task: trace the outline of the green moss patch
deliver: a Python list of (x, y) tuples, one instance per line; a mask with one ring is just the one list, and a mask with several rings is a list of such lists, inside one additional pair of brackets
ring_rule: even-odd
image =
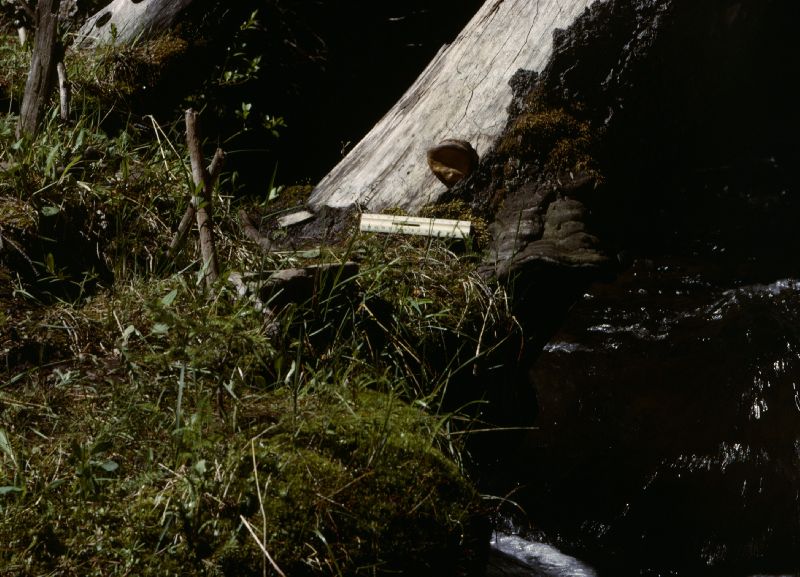
[[(79, 430), (48, 444), (20, 435), (25, 432), (0, 430), (4, 455), (0, 509), (1, 563), (14, 574), (153, 575), (261, 575), (265, 565), (271, 567), (264, 550), (287, 575), (324, 575), (387, 574), (403, 570), (415, 575), (446, 575), (471, 562), (467, 540), (476, 538), (470, 527), (479, 508), (477, 496), (455, 466), (434, 446), (437, 435), (434, 420), (386, 394), (364, 392), (350, 400), (310, 397), (296, 404), (282, 391), (253, 401), (251, 411), (263, 406), (263, 414), (246, 429), (226, 434), (207, 423), (195, 433), (205, 438), (190, 458), (173, 468), (155, 464), (140, 453), (158, 451), (167, 438), (130, 439), (139, 421), (152, 422), (152, 408), (141, 398), (138, 417), (114, 424), (113, 430), (93, 437)], [(99, 392), (84, 388), (83, 394), (91, 407)], [(76, 417), (69, 414), (60, 417), (67, 428)], [(198, 426), (201, 418), (188, 418), (186, 428)], [(6, 474), (18, 467), (15, 480)]]
[(595, 163), (592, 157), (592, 148), (594, 137), (589, 121), (581, 120), (573, 113), (562, 107), (548, 105), (535, 89), (525, 100), (521, 113), (511, 122), (499, 144), (498, 149), (502, 154), (530, 163), (534, 163), (546, 173), (557, 176), (571, 172), (576, 174), (595, 170)]

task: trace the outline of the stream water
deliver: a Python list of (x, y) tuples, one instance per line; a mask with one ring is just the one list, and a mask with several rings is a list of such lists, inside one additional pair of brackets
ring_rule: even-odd
[[(642, 251), (614, 282), (593, 284), (571, 310), (529, 371), (536, 392), (538, 411), (535, 426), (514, 449), (513, 461), (503, 473), (517, 481), (513, 498), (523, 505), (531, 520), (530, 533), (584, 560), (602, 575), (694, 576), (706, 575), (800, 574), (800, 261), (791, 216), (798, 214), (785, 179), (768, 177), (779, 170), (774, 164), (761, 179), (740, 179), (740, 172), (726, 168), (712, 178), (700, 174), (692, 185), (671, 195), (672, 207), (691, 206), (691, 211), (668, 210), (659, 216), (672, 222), (650, 227), (671, 230)], [(571, 573), (531, 571), (530, 575), (583, 575), (581, 567)]]

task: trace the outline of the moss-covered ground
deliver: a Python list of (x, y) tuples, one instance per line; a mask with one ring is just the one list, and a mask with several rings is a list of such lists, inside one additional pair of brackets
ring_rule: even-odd
[[(516, 329), (502, 291), (486, 285), (474, 271), (475, 258), (438, 240), (355, 235), (333, 248), (267, 254), (242, 235), (237, 217), (239, 208), (270, 213), (270, 203), (279, 203), (281, 189), (259, 198), (240, 194), (235, 174), (224, 173), (214, 198), (218, 252), (224, 273), (214, 287), (205, 286), (194, 237), (174, 259), (166, 251), (192, 190), (179, 110), (172, 125), (151, 117), (133, 122), (120, 107), (130, 83), (111, 90), (108, 55), (81, 55), (67, 64), (78, 76), (71, 122), (61, 124), (53, 101), (37, 137), (15, 138), (16, 111), (27, 55), (9, 36), (0, 40), (0, 94), (6, 103), (0, 118), (0, 575), (465, 575), (479, 565), (486, 540), (480, 529), (481, 500), (461, 470), (461, 441), (469, 420), (450, 400), (449, 389), (481, 376), (486, 356)], [(325, 294), (266, 313), (227, 281), (231, 271), (263, 273), (312, 262), (359, 262), (359, 273)]]

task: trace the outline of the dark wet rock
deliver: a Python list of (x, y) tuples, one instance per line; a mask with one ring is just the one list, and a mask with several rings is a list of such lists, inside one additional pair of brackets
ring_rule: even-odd
[[(516, 75), (509, 127), (536, 102), (538, 113), (561, 110), (591, 126), (595, 175), (587, 171), (592, 183), (567, 191), (568, 174), (548, 170), (542, 154), (516, 155), (498, 148), (486, 155), (476, 174), (453, 190), (473, 195), (475, 205), (494, 216), (492, 250), (484, 266), (500, 278), (524, 278), (511, 286), (527, 295), (517, 301), (518, 316), (535, 338), (556, 333), (539, 358), (531, 360), (529, 386), (536, 389), (536, 430), (507, 450), (513, 472), (497, 466), (497, 442), (486, 451), (495, 475), (531, 485), (518, 493), (537, 527), (576, 555), (603, 561), (601, 574), (696, 575), (796, 574), (798, 570), (798, 409), (796, 390), (797, 332), (792, 323), (796, 307), (776, 306), (797, 299), (797, 221), (800, 211), (796, 174), (798, 111), (784, 87), (785, 72), (797, 68), (798, 53), (792, 44), (799, 8), (792, 2), (750, 0), (712, 2), (610, 0), (594, 3), (573, 27), (556, 35), (554, 57), (541, 73)], [(635, 264), (612, 285), (592, 282), (619, 270), (564, 256), (568, 254), (623, 254), (622, 262)], [(704, 303), (719, 287), (709, 273), (723, 261), (732, 270), (723, 294), (737, 296), (730, 308)], [(748, 303), (732, 285), (774, 286), (776, 279), (791, 279)], [(670, 272), (675, 253), (692, 264)], [(492, 488), (497, 495), (518, 488), (501, 482)]]

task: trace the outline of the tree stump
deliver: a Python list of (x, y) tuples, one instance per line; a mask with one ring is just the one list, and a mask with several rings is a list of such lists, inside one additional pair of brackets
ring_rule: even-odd
[(36, 134), (40, 117), (53, 88), (57, 63), (60, 59), (58, 37), (58, 16), (60, 0), (39, 0), (36, 9), (36, 30), (31, 65), (27, 79), (16, 132), (18, 138), (25, 134)]
[(174, 26), (185, 9), (196, 0), (114, 0), (89, 18), (77, 32), (75, 44), (82, 47), (94, 46), (113, 42), (127, 44), (139, 39), (145, 39), (160, 35)]
[(490, 149), (505, 126), (507, 108), (513, 95), (507, 82), (519, 68), (540, 70), (551, 56), (553, 30), (569, 26), (593, 0), (488, 0), (452, 44), (444, 46), (426, 69), (396, 104), (328, 175), (315, 188), (308, 203), (314, 208), (359, 205), (374, 212), (393, 205), (413, 212), (436, 199), (447, 190), (428, 169), (425, 150), (447, 139), (460, 139), (469, 142), (481, 155)]

